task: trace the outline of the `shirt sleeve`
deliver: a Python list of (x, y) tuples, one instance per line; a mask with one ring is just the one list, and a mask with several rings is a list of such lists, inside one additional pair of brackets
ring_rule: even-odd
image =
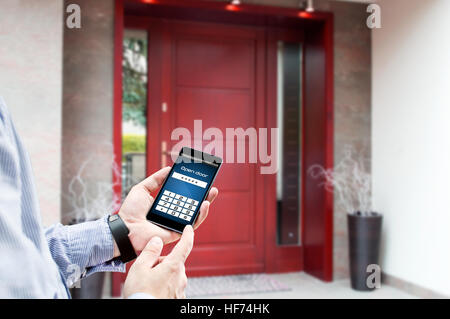
[(67, 226), (60, 224), (56, 224), (46, 229), (45, 234), (52, 257), (58, 266), (64, 278), (69, 286), (73, 285), (78, 279), (83, 278), (95, 272), (125, 272), (125, 264), (117, 260), (113, 260), (114, 248), (114, 243), (112, 235), (107, 222), (108, 214), (99, 220)]

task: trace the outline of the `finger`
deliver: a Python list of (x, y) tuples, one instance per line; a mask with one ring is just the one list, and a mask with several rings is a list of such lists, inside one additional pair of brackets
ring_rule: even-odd
[(199, 215), (194, 225), (194, 229), (198, 228), (201, 225), (208, 215), (210, 204), (210, 202), (208, 201), (204, 201), (201, 206)]
[(156, 236), (149, 241), (137, 259), (136, 262), (143, 263), (147, 264), (149, 267), (153, 267), (156, 263), (157, 264), (160, 257), (163, 246), (163, 244), (162, 239)]
[(211, 190), (210, 190), (206, 200), (210, 202), (211, 203), (215, 200), (218, 195), (218, 189), (216, 187), (212, 187)]
[(194, 240), (194, 233), (193, 229), (191, 225), (187, 225), (184, 229), (182, 236), (177, 244), (173, 249), (169, 255), (167, 255), (164, 261), (179, 262), (184, 263), (189, 255), (192, 249)]
[(150, 192), (152, 192), (160, 188), (169, 173), (171, 168), (169, 167), (165, 167), (145, 179), (141, 182), (139, 184), (143, 186)]
[[(160, 237), (163, 241), (164, 245), (178, 240), (181, 236), (181, 234), (161, 227), (155, 224), (147, 222), (149, 221), (145, 219), (138, 225), (140, 226), (135, 233), (136, 234), (140, 233), (139, 237), (145, 237), (146, 239), (145, 241), (149, 240), (151, 237), (156, 236)], [(144, 213), (144, 219), (148, 211)]]

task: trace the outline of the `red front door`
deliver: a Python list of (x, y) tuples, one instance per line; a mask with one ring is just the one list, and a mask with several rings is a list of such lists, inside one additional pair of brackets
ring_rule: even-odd
[[(171, 140), (171, 132), (177, 128), (187, 128), (191, 135), (190, 146), (195, 148), (204, 147), (209, 143), (194, 135), (194, 121), (198, 119), (197, 128), (202, 125), (202, 133), (209, 128), (219, 128), (224, 136), (219, 142), (222, 146), (224, 159), (227, 155), (227, 146), (234, 145), (233, 150), (236, 157), (236, 140), (226, 136), (226, 128), (254, 128), (265, 127), (264, 68), (265, 41), (264, 31), (253, 28), (228, 26), (210, 23), (176, 22), (153, 20), (149, 28), (149, 145), (162, 145), (156, 150), (149, 148), (148, 155), (153, 158), (148, 165), (149, 173), (164, 165), (173, 165), (168, 152), (179, 140)], [(254, 272), (264, 272), (264, 191), (258, 164), (251, 164), (247, 163), (224, 163), (215, 184), (219, 191), (219, 196), (212, 206), (207, 221), (196, 231), (195, 246), (186, 266), (190, 275), (209, 275)], [(248, 144), (246, 144), (246, 155), (248, 159)], [(160, 151), (157, 157), (155, 151)]]

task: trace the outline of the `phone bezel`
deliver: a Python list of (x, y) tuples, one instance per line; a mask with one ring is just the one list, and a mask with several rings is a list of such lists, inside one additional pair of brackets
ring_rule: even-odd
[[(146, 216), (147, 220), (157, 225), (176, 232), (181, 233), (186, 225), (193, 225), (196, 221), (200, 212), (200, 207), (203, 202), (207, 197), (212, 186), (219, 171), (222, 164), (222, 158), (200, 151), (192, 149), (193, 148), (183, 147), (180, 152), (176, 161), (172, 167), (168, 175), (155, 198), (155, 199)], [(199, 201), (199, 205), (194, 215), (194, 218), (190, 222), (186, 224), (177, 222), (173, 220), (151, 212), (159, 197), (161, 192), (164, 188), (169, 177), (171, 176), (174, 169), (175, 165), (179, 163), (180, 158), (181, 158), (187, 154), (195, 161), (196, 160), (202, 161), (198, 163), (203, 163), (209, 165), (217, 165), (217, 168), (214, 174), (213, 178), (206, 191), (201, 201)]]

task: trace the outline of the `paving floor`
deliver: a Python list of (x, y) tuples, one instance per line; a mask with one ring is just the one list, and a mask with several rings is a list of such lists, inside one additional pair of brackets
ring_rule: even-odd
[[(349, 279), (335, 280), (329, 283), (324, 282), (303, 272), (292, 272), (294, 273), (270, 274), (270, 276), (292, 289), (289, 291), (285, 291), (261, 293), (239, 294), (233, 294), (212, 296), (208, 298), (227, 299), (309, 299), (331, 298), (344, 299), (413, 299), (417, 297), (407, 292), (388, 285), (382, 284), (381, 288), (368, 292), (362, 292), (351, 289)], [(110, 279), (107, 277), (104, 293), (104, 298), (111, 298), (109, 294), (110, 290)]]
[(295, 273), (271, 274), (269, 275), (292, 289), (289, 291), (271, 292), (265, 293), (219, 295), (210, 298), (222, 298), (226, 299), (230, 298), (281, 299), (304, 299), (327, 298), (333, 298), (344, 299), (348, 298), (357, 299), (377, 299), (381, 298), (396, 299), (409, 299), (417, 297), (391, 286), (382, 284), (381, 288), (368, 292), (362, 292), (351, 289), (349, 279), (337, 280), (330, 283), (326, 283), (311, 276), (303, 272), (293, 272)]

